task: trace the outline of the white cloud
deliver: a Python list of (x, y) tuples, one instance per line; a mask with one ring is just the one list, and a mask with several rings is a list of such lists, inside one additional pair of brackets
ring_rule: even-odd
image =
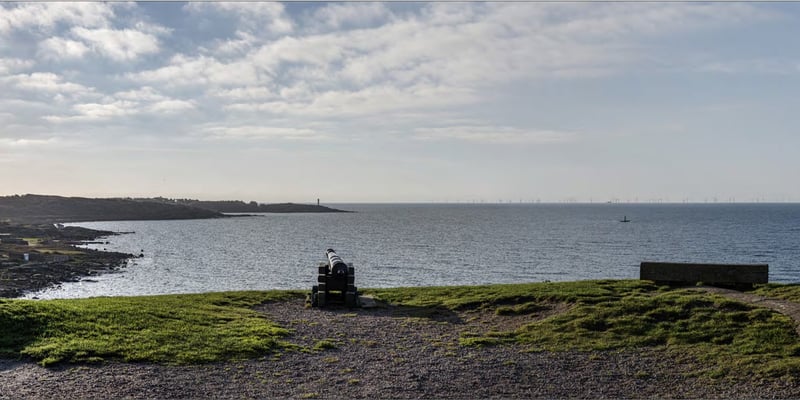
[(164, 84), (170, 86), (240, 85), (247, 85), (259, 82), (264, 76), (258, 73), (252, 64), (240, 61), (228, 63), (221, 62), (214, 58), (205, 56), (189, 57), (180, 54), (173, 57), (170, 61), (170, 65), (156, 69), (127, 74), (126, 78), (139, 82)]
[(184, 8), (191, 13), (202, 15), (209, 15), (207, 13), (228, 14), (239, 18), (239, 25), (241, 28), (251, 32), (260, 32), (264, 31), (276, 34), (287, 33), (293, 30), (293, 22), (286, 14), (283, 4), (276, 2), (190, 2)]
[(89, 2), (61, 2), (43, 3), (17, 3), (3, 4), (0, 8), (0, 34), (7, 33), (14, 30), (21, 30), (36, 29), (49, 32), (59, 23), (89, 27), (105, 27), (109, 25), (109, 21), (114, 15), (113, 4)]
[(133, 26), (136, 30), (141, 32), (158, 36), (167, 36), (171, 35), (174, 30), (170, 28), (146, 22), (140, 21), (134, 24)]
[(171, 100), (164, 100), (156, 102), (150, 105), (147, 110), (152, 113), (176, 113), (190, 110), (196, 108), (196, 104), (194, 101), (190, 101), (170, 99)]
[(387, 85), (370, 87), (355, 91), (334, 90), (321, 93), (306, 101), (272, 101), (256, 103), (236, 103), (228, 105), (224, 108), (233, 111), (261, 111), (276, 114), (283, 114), (326, 117), (341, 117), (362, 116), (416, 109), (426, 109), (444, 107), (451, 107), (476, 101), (473, 92), (468, 89), (419, 85), (408, 88), (399, 88)]
[(203, 133), (213, 139), (238, 139), (242, 138), (255, 139), (303, 140), (324, 140), (326, 136), (312, 129), (304, 128), (264, 126), (239, 126), (229, 127), (211, 126), (202, 130)]
[(104, 28), (96, 29), (89, 29), (81, 27), (74, 27), (71, 31), (75, 36), (82, 39), (91, 45), (93, 49), (99, 53), (116, 61), (130, 61), (139, 58), (140, 56), (159, 52), (159, 41), (154, 35), (130, 29), (117, 30)]
[(52, 60), (71, 59), (78, 59), (82, 57), (90, 50), (84, 43), (59, 37), (52, 37), (39, 43), (38, 55), (43, 58)]
[(13, 149), (26, 148), (49, 146), (57, 144), (60, 141), (56, 138), (40, 139), (16, 138), (0, 138), (0, 148), (9, 148)]
[(146, 86), (138, 89), (117, 92), (111, 95), (104, 96), (100, 102), (80, 103), (71, 106), (73, 113), (66, 115), (48, 115), (42, 118), (50, 123), (63, 123), (82, 122), (103, 121), (117, 118), (141, 115), (145, 115), (150, 117), (161, 116), (183, 112), (197, 108), (197, 102), (193, 100), (183, 100), (170, 97), (151, 87)]
[(70, 82), (65, 82), (62, 77), (53, 73), (49, 73), (35, 72), (37, 73), (13, 75), (3, 80), (11, 83), (15, 88), (37, 92), (58, 93), (63, 93), (77, 95), (87, 94), (94, 92), (94, 88), (90, 88), (82, 85)]
[(116, 93), (109, 98), (117, 101), (129, 102), (128, 104), (138, 111), (135, 113), (169, 114), (194, 109), (197, 107), (197, 102), (170, 98), (152, 87), (146, 86), (141, 88), (133, 90)]
[(3, 75), (12, 73), (32, 67), (34, 64), (34, 62), (30, 60), (25, 60), (13, 58), (0, 58), (0, 75)]
[[(322, 116), (355, 115), (431, 107), (446, 108), (485, 101), (484, 91), (497, 85), (522, 80), (603, 76), (622, 72), (638, 63), (647, 62), (646, 49), (638, 44), (639, 33), (657, 34), (703, 28), (707, 23), (735, 23), (751, 8), (747, 5), (713, 5), (703, 6), (667, 4), (599, 5), (494, 3), (488, 4), (428, 4), (418, 13), (393, 14), (385, 4), (329, 4), (314, 11), (309, 20), (324, 21), (331, 26), (356, 26), (360, 28), (320, 34), (304, 30), (259, 44), (263, 37), (252, 33), (252, 22), (286, 17), (282, 5), (270, 3), (189, 3), (186, 8), (199, 15), (212, 10), (249, 21), (237, 27), (237, 38), (216, 44), (216, 52), (199, 55), (177, 55), (165, 66), (126, 75), (130, 80), (151, 85), (206, 87), (207, 95), (227, 102), (221, 106), (230, 111)], [(379, 26), (367, 27), (376, 22), (385, 22)], [(224, 62), (217, 56), (231, 56)]]
[(215, 49), (214, 54), (225, 55), (240, 55), (245, 53), (255, 46), (259, 41), (258, 37), (248, 32), (237, 30), (236, 33), (236, 39), (232, 39), (220, 42)]
[(573, 142), (576, 138), (575, 133), (546, 130), (527, 130), (518, 128), (503, 126), (449, 126), (451, 127), (419, 128), (414, 130), (414, 138), (419, 140), (434, 141), (444, 141), (451, 140), (495, 144), (535, 144)]
[(313, 15), (313, 25), (320, 23), (328, 28), (332, 28), (337, 29), (343, 27), (363, 27), (383, 20), (389, 17), (391, 13), (384, 3), (371, 2), (369, 3), (329, 3), (315, 11)]
[(167, 97), (152, 87), (145, 86), (137, 89), (126, 91), (118, 92), (113, 95), (113, 98), (138, 102), (146, 101), (155, 102), (167, 100)]
[(127, 101), (114, 101), (116, 102), (102, 104), (96, 103), (77, 104), (73, 107), (79, 114), (83, 118), (87, 120), (93, 120), (108, 119), (108, 118), (134, 114), (138, 111), (136, 107), (138, 103)]
[(355, 44), (348, 44), (346, 35), (341, 36), (329, 34), (327, 35), (317, 35), (299, 38), (291, 37), (284, 37), (260, 48), (248, 59), (258, 66), (268, 71), (274, 71), (281, 63), (292, 63), (307, 64), (319, 66), (327, 66), (342, 59), (349, 48)]
[(463, 4), (446, 2), (434, 2), (426, 5), (421, 11), (421, 17), (431, 25), (453, 25), (466, 23), (474, 20), (480, 15), (485, 13), (484, 7), (475, 2), (469, 7), (464, 7)]
[(214, 90), (208, 93), (212, 96), (236, 102), (244, 101), (263, 100), (275, 98), (276, 94), (268, 88), (263, 86), (247, 86), (230, 89)]

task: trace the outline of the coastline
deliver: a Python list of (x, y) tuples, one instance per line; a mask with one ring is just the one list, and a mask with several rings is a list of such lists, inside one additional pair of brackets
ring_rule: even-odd
[[(136, 256), (132, 254), (79, 248), (76, 244), (118, 234), (110, 231), (101, 231), (77, 227), (67, 227), (59, 229), (52, 225), (31, 225), (0, 223), (0, 289), (0, 298), (15, 298), (66, 282), (74, 282), (93, 276), (118, 270), (126, 265), (127, 261)], [(27, 253), (28, 261), (24, 260)]]

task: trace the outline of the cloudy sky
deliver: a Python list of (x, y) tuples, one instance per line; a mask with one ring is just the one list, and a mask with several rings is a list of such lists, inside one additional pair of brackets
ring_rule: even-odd
[(152, 196), (306, 202), (477, 201), (714, 201), (800, 201), (800, 4), (794, 3), (250, 3), (0, 3), (0, 195), (32, 193), (101, 197)]

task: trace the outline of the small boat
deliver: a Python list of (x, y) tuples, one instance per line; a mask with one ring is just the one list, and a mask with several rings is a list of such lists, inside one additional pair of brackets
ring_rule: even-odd
[(625, 223), (630, 222), (630, 220), (626, 217), (628, 216), (624, 216), (622, 220), (619, 221)]

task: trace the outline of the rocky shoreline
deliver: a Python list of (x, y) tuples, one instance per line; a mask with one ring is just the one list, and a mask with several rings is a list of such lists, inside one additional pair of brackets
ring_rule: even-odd
[(77, 281), (103, 273), (117, 270), (125, 266), (134, 255), (116, 252), (100, 251), (76, 247), (77, 244), (116, 234), (114, 232), (100, 231), (77, 227), (65, 227), (60, 229), (53, 225), (26, 225), (5, 223), (0, 225), (0, 298), (14, 298), (63, 283)]

